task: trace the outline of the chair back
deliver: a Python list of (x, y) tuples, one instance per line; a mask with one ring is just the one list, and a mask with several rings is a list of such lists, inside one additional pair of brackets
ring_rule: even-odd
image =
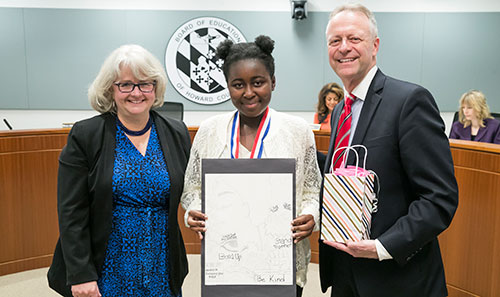
[(491, 115), (496, 119), (500, 121), (500, 113), (496, 113), (492, 112)]
[(183, 104), (180, 102), (171, 102), (165, 101), (163, 105), (160, 107), (155, 109), (161, 116), (173, 118), (179, 120), (183, 121)]

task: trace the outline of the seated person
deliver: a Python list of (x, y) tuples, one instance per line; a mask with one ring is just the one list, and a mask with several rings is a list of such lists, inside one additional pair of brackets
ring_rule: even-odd
[(452, 139), (456, 139), (469, 140), (483, 142), (500, 144), (500, 122), (491, 116), (488, 105), (487, 106), (485, 95), (480, 91), (476, 90), (472, 90), (462, 95), (460, 101), (459, 120), (453, 123), (449, 138)]
[(321, 89), (319, 93), (318, 98), (317, 110), (314, 116), (314, 124), (321, 124), (320, 130), (330, 131), (331, 129), (330, 123), (331, 113), (336, 104), (340, 102), (344, 98), (343, 89), (336, 83), (328, 83)]

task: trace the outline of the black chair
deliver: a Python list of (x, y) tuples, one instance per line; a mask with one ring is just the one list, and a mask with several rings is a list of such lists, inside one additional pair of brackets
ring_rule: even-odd
[(183, 121), (183, 104), (180, 102), (169, 102), (165, 101), (163, 105), (160, 107), (155, 109), (161, 116), (168, 117), (179, 120)]
[[(500, 121), (500, 113), (496, 113), (492, 112), (491, 115), (496, 119)], [(455, 122), (458, 121), (458, 113), (460, 112), (456, 111), (458, 112), (455, 112), (453, 120), (452, 124), (453, 123)]]
[(491, 115), (496, 119), (500, 121), (500, 113), (496, 113), (492, 112)]

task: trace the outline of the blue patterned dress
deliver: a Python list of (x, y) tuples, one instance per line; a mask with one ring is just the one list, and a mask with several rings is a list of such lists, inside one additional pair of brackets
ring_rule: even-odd
[(121, 128), (117, 125), (115, 156), (113, 180), (113, 215), (112, 230), (109, 239), (101, 277), (98, 281), (99, 289), (103, 297), (122, 296), (173, 296), (169, 284), (168, 233), (168, 200), (170, 193), (170, 178), (154, 124), (153, 123), (145, 157), (140, 153), (127, 137)]

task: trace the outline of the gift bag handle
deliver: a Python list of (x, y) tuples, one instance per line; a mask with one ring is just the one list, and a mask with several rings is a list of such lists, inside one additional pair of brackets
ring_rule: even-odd
[[(363, 148), (365, 152), (364, 156), (363, 165), (362, 169), (366, 169), (367, 154), (368, 154), (367, 148), (363, 145), (359, 144), (355, 145), (353, 145), (349, 147), (351, 149), (356, 152), (357, 157), (358, 155), (358, 154), (356, 150), (353, 148)], [(347, 154), (344, 154), (343, 158), (346, 158)], [(357, 162), (356, 164), (358, 164)]]
[[(335, 156), (338, 151), (343, 149), (347, 150), (351, 151), (350, 150), (354, 151), (356, 157), (356, 161), (355, 174), (357, 177), (357, 169), (359, 166), (359, 156), (357, 150), (353, 149), (358, 147), (363, 148), (365, 152), (364, 156), (363, 165), (363, 169), (366, 169), (366, 165), (367, 155), (368, 152), (366, 147), (364, 145), (358, 144), (356, 145), (340, 147), (333, 152), (332, 159), (334, 155)], [(342, 159), (342, 163), (347, 167), (346, 163), (346, 159), (347, 153), (344, 153)], [(332, 161), (331, 170), (333, 173), (333, 163)]]

